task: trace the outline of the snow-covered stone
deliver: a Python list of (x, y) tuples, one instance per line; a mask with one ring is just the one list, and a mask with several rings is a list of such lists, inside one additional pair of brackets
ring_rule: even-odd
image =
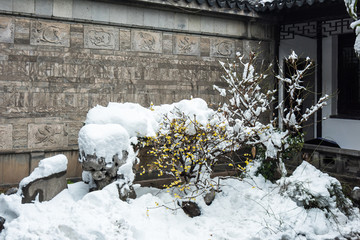
[(65, 178), (66, 173), (68, 160), (65, 155), (60, 154), (55, 156), (44, 159), (40, 161), (38, 167), (27, 177), (22, 180), (19, 185), (19, 192), (22, 196), (22, 203), (30, 203), (36, 200), (40, 201), (46, 201), (50, 200), (67, 187), (66, 176)]

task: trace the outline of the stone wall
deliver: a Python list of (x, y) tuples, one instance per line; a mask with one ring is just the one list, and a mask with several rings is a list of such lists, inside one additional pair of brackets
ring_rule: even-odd
[(218, 61), (234, 58), (236, 51), (244, 52), (260, 49), (262, 58), (270, 62), (273, 58), (272, 26), (245, 19), (233, 19), (172, 12), (166, 9), (156, 10), (110, 3), (82, 1), (0, 1), (0, 171), (0, 184), (9, 184), (16, 183), (28, 174), (33, 168), (33, 162), (44, 156), (54, 155), (59, 152), (70, 154), (69, 163), (72, 170), (68, 170), (68, 177), (80, 176), (81, 170), (77, 163), (77, 137), (88, 110), (98, 104), (106, 106), (110, 101), (119, 102), (136, 102), (144, 105), (169, 103), (193, 96), (203, 98), (210, 103), (217, 103), (220, 99), (211, 86), (218, 81), (222, 73)]

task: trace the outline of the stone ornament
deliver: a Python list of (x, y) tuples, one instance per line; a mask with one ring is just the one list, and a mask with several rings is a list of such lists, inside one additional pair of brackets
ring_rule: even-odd
[(30, 40), (30, 44), (33, 45), (42, 45), (57, 46), (70, 47), (70, 25), (68, 24), (48, 22), (42, 22), (38, 21), (36, 22), (32, 22), (31, 27)]
[(63, 147), (67, 146), (68, 141), (67, 134), (64, 128), (64, 124), (29, 124), (28, 127), (28, 147), (31, 148), (36, 148), (57, 147), (61, 146)]
[(0, 42), (5, 43), (14, 43), (14, 22), (12, 18), (2, 17), (0, 17)]
[(235, 42), (230, 40), (218, 39), (211, 39), (210, 46), (210, 56), (215, 57), (219, 57), (234, 58), (235, 56)]
[(84, 29), (84, 47), (86, 48), (99, 49), (111, 49), (115, 50), (119, 49), (119, 33), (118, 29), (106, 27), (97, 27), (85, 26)]
[(13, 126), (10, 124), (3, 124), (5, 125), (0, 125), (0, 134), (1, 138), (0, 139), (0, 150), (7, 150), (12, 149), (12, 145), (13, 141), (12, 140), (12, 136)]
[(142, 31), (138, 31), (134, 30), (133, 32), (132, 30), (132, 49), (135, 51), (149, 52), (160, 53), (162, 52), (162, 36), (161, 34), (156, 32)]
[(175, 38), (174, 44), (175, 44), (174, 48), (174, 52), (175, 54), (190, 55), (199, 55), (200, 53), (200, 38), (198, 37), (180, 35), (176, 35)]

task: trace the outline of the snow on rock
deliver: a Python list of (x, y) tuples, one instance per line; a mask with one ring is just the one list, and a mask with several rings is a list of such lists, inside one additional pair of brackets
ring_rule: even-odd
[(133, 103), (118, 103), (110, 102), (107, 107), (99, 106), (99, 105), (89, 110), (85, 123), (88, 124), (117, 124), (123, 127), (128, 133), (130, 137), (137, 136), (154, 136), (156, 131), (158, 127), (158, 124), (155, 120), (152, 112), (150, 109), (142, 107), (141, 105)]
[(285, 194), (296, 201), (298, 205), (300, 205), (309, 208), (317, 207), (323, 209), (336, 209), (337, 207), (342, 211), (347, 214), (352, 205), (350, 201), (345, 198), (342, 192), (340, 182), (335, 178), (331, 177), (326, 173), (322, 172), (309, 163), (304, 161), (300, 166), (299, 165), (290, 177), (283, 179), (281, 185), (284, 186)]
[[(130, 138), (128, 133), (125, 128), (118, 124), (88, 124), (80, 129), (78, 142), (79, 144), (79, 151), (85, 153), (85, 155), (92, 155), (96, 154), (97, 157), (103, 157), (106, 163), (112, 163), (113, 156), (118, 155), (119, 158), (122, 158), (122, 154), (124, 150), (130, 152)], [(84, 161), (81, 158), (80, 161)]]
[(63, 172), (67, 170), (67, 165), (68, 161), (66, 156), (62, 154), (57, 155), (52, 157), (46, 158), (40, 161), (37, 168), (35, 168), (33, 172), (27, 177), (23, 179), (22, 180), (19, 185), (19, 189), (38, 179), (47, 177), (54, 174)]

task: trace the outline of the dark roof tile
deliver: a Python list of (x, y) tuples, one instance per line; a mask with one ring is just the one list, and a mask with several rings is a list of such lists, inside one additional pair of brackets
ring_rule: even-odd
[(311, 6), (317, 3), (322, 3), (326, 1), (336, 1), (334, 0), (275, 0), (267, 2), (260, 2), (260, 0), (177, 0), (180, 1), (184, 1), (187, 3), (189, 3), (201, 5), (205, 4), (211, 7), (215, 7), (227, 9), (237, 9), (247, 11), (265, 12), (266, 11), (281, 10), (285, 8), (301, 7), (305, 5)]

